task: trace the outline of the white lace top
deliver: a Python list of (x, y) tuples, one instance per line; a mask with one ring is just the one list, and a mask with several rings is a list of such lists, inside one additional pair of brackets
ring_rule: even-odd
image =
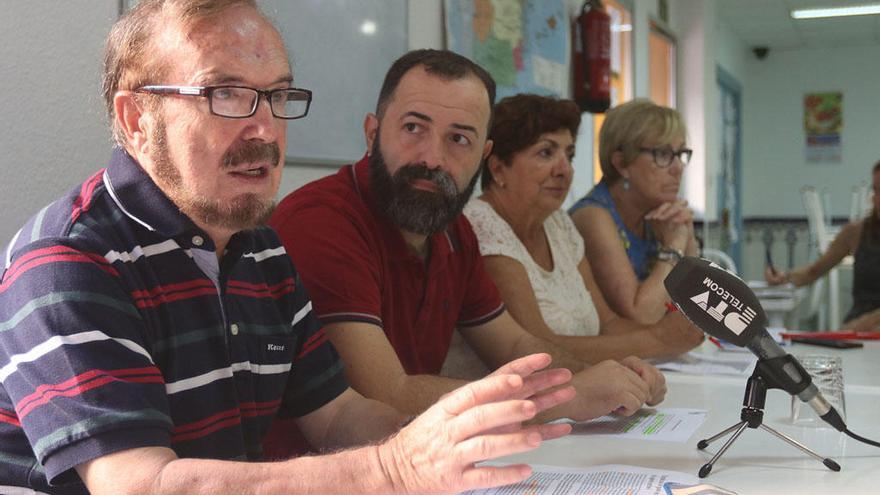
[(507, 222), (485, 201), (475, 198), (466, 205), (464, 212), (472, 225), (479, 241), (480, 251), (483, 256), (499, 255), (509, 257), (521, 263), (525, 269), (534, 292), (544, 321), (556, 333), (562, 335), (595, 335), (599, 333), (600, 323), (593, 300), (577, 267), (584, 254), (584, 241), (568, 215), (563, 210), (557, 210), (544, 221), (544, 229), (551, 251), (554, 266), (552, 271), (547, 271), (537, 264)]

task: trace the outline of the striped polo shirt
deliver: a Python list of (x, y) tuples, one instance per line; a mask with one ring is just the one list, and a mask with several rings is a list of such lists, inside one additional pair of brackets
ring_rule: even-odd
[(234, 234), (219, 264), (211, 239), (174, 205), (126, 152), (116, 149), (109, 166), (31, 218), (2, 252), (3, 271), (0, 280), (0, 486), (25, 486), (47, 493), (87, 493), (73, 467), (81, 463), (120, 450), (149, 446), (171, 447), (180, 457), (249, 460), (261, 459), (261, 442), (273, 416), (298, 417), (320, 408), (348, 388), (340, 361), (312, 311), (310, 301), (291, 262), (273, 230), (266, 227)]

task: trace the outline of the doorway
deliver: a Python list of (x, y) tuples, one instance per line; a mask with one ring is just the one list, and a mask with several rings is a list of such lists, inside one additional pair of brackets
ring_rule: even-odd
[(717, 189), (720, 235), (720, 249), (730, 255), (738, 267), (742, 267), (741, 252), (743, 229), (741, 202), (742, 171), (741, 162), (741, 103), (742, 87), (736, 79), (719, 66), (716, 68), (718, 91), (719, 141), (719, 168)]

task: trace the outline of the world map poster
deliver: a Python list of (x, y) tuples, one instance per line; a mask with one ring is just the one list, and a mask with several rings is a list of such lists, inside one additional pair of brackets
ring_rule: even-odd
[(444, 0), (447, 48), (469, 58), (487, 70), (496, 81), (498, 98), (525, 92), (567, 98), (569, 81), (569, 26), (565, 0)]

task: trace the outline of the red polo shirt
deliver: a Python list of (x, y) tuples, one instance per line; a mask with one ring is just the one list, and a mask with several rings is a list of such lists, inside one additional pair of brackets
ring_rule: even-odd
[(311, 183), (289, 195), (280, 203), (269, 224), (277, 230), (311, 298), (316, 315), (324, 324), (348, 321), (365, 322), (381, 326), (408, 374), (438, 374), (446, 357), (455, 326), (474, 326), (489, 322), (505, 310), (499, 293), (485, 271), (475, 234), (464, 215), (460, 215), (445, 231), (431, 236), (431, 255), (427, 264), (409, 251), (399, 230), (376, 211), (369, 187), (368, 164), (365, 156), (357, 165), (342, 167), (336, 174)]

